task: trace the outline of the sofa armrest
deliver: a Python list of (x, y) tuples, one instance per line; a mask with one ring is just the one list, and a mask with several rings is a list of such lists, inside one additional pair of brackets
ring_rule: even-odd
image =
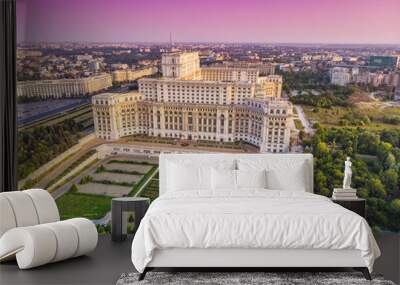
[(11, 229), (4, 234), (0, 239), (0, 261), (10, 260), (15, 257), (20, 269), (26, 269), (86, 254), (94, 250), (97, 244), (98, 238), (97, 230), (93, 222), (82, 217), (63, 221), (26, 227), (20, 227)]

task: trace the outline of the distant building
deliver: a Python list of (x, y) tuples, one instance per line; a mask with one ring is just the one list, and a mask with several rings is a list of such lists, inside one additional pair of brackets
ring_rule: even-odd
[(118, 50), (116, 51), (112, 51), (112, 54), (115, 55), (122, 55), (131, 54), (131, 50)]
[(334, 67), (331, 71), (331, 83), (335, 85), (345, 86), (351, 82), (352, 78), (351, 72), (349, 68), (338, 67)]
[(128, 64), (118, 63), (114, 63), (116, 64), (111, 64), (112, 71), (113, 70), (125, 70), (129, 68)]
[(274, 75), (275, 73), (275, 66), (276, 65), (267, 63), (251, 62), (225, 62), (222, 64), (217, 64), (212, 66), (215, 67), (221, 67), (242, 68), (249, 68), (256, 69), (258, 70), (260, 75), (264, 76), (269, 75)]
[(112, 78), (110, 74), (101, 74), (95, 76), (73, 79), (42, 80), (17, 82), (17, 96), (49, 98), (56, 98), (73, 97), (87, 95), (106, 89), (112, 86)]
[(400, 82), (399, 82), (396, 89), (395, 88), (394, 99), (396, 101), (400, 101)]
[(368, 65), (373, 67), (390, 68), (395, 69), (398, 65), (399, 67), (399, 57), (395, 56), (370, 56), (369, 59)]
[(331, 60), (333, 62), (339, 62), (343, 61), (343, 60), (342, 56), (336, 55), (332, 55)]
[(94, 73), (97, 73), (100, 69), (100, 63), (97, 61), (93, 61), (89, 62), (89, 70)]
[(17, 58), (34, 57), (41, 57), (43, 55), (41, 51), (35, 50), (31, 50), (19, 48), (17, 50)]
[(389, 73), (385, 75), (385, 80), (384, 84), (390, 86), (398, 86), (396, 85), (400, 84), (400, 74), (395, 72), (389, 72)]
[(397, 86), (398, 82), (400, 82), (400, 74), (392, 71), (384, 73), (385, 72), (374, 72), (364, 71), (356, 74), (352, 74), (352, 82), (356, 83), (357, 84), (369, 84), (375, 87), (384, 86)]
[(76, 57), (78, 61), (88, 61), (93, 59), (93, 56), (88, 54), (83, 54), (85, 55), (77, 55), (77, 57)]
[(155, 67), (149, 67), (147, 68), (140, 69), (134, 70), (121, 70), (113, 71), (112, 74), (112, 78), (113, 82), (125, 82), (134, 81), (142, 77), (152, 75), (158, 72), (158, 69)]
[(257, 70), (245, 68), (241, 70), (236, 68), (200, 68), (198, 53), (168, 53), (162, 55), (162, 64), (163, 78), (144, 78), (139, 80), (139, 92), (132, 92), (123, 94), (113, 93), (104, 93), (92, 97), (95, 131), (97, 137), (109, 140), (116, 140), (122, 137), (137, 134), (144, 134), (150, 136), (189, 140), (205, 140), (227, 142), (244, 141), (259, 147), (261, 152), (285, 152), (289, 151), (290, 135), (290, 127), (292, 119), (292, 104), (287, 100), (279, 98), (281, 94), (282, 78), (276, 75), (270, 76), (257, 76)]
[(369, 73), (368, 77), (368, 83), (375, 87), (378, 87), (384, 84), (385, 80), (385, 75), (382, 73), (379, 72), (375, 73)]

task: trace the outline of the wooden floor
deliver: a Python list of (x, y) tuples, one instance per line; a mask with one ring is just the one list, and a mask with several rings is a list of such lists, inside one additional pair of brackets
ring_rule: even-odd
[[(81, 285), (86, 284), (115, 284), (122, 273), (135, 271), (130, 258), (131, 239), (117, 244), (111, 241), (109, 236), (101, 236), (96, 250), (87, 256), (80, 257), (28, 270), (19, 270), (15, 262), (9, 262), (0, 265), (0, 285), (28, 284), (36, 285), (50, 284), (77, 284)], [(374, 268), (376, 273), (383, 274), (385, 278), (400, 284), (400, 234), (387, 234), (377, 238), (378, 243), (382, 252), (382, 257), (377, 260)], [(313, 271), (312, 269), (305, 271)]]

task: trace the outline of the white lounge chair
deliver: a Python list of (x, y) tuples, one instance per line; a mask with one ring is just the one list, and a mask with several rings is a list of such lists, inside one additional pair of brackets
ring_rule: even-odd
[(83, 218), (77, 218), (61, 221), (56, 203), (52, 197), (47, 191), (40, 189), (29, 189), (31, 190), (7, 192), (0, 193), (0, 262), (16, 259), (20, 269), (27, 269), (62, 260), (86, 254), (94, 250), (97, 244), (98, 238), (98, 234), (94, 223), (87, 219)]

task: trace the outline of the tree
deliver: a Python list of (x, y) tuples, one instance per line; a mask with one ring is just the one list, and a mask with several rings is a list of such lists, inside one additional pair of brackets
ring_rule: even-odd
[(51, 126), (37, 126), (19, 131), (18, 142), (17, 144), (18, 148), (17, 154), (18, 180), (26, 177), (42, 165), (46, 163), (78, 142), (79, 139), (84, 128), (82, 124), (76, 122), (72, 119), (68, 119), (64, 121)]
[(316, 192), (320, 193), (322, 189), (327, 187), (327, 178), (321, 170), (317, 170), (315, 173), (315, 184)]
[(86, 176), (85, 176), (80, 180), (80, 184), (85, 184), (89, 183), (93, 181), (93, 177), (89, 175), (88, 175)]
[(387, 194), (384, 186), (379, 178), (372, 178), (368, 181), (367, 185), (369, 192), (370, 193), (375, 197), (385, 199)]
[(316, 147), (315, 153), (316, 151), (317, 156), (321, 156), (325, 155), (329, 153), (329, 149), (327, 144), (323, 142), (320, 142)]
[(383, 163), (383, 167), (384, 169), (388, 169), (394, 167), (396, 163), (396, 159), (394, 155), (393, 154), (389, 152), (384, 159)]
[(333, 188), (341, 185), (343, 173), (343, 162), (349, 154), (352, 158), (353, 173), (352, 186), (357, 189), (357, 195), (367, 200), (368, 211), (367, 219), (372, 228), (376, 230), (385, 230), (400, 231), (400, 151), (397, 141), (400, 136), (400, 131), (388, 131), (381, 134), (377, 131), (370, 131), (360, 128), (324, 128), (319, 125), (314, 136), (303, 140), (304, 149), (314, 155), (314, 181), (315, 193), (329, 197)]
[(78, 188), (76, 184), (72, 184), (69, 190), (71, 193), (74, 193), (78, 191)]
[(395, 169), (391, 168), (384, 171), (381, 177), (382, 181), (384, 184), (387, 190), (391, 195), (395, 195), (399, 190), (399, 179), (397, 171)]

